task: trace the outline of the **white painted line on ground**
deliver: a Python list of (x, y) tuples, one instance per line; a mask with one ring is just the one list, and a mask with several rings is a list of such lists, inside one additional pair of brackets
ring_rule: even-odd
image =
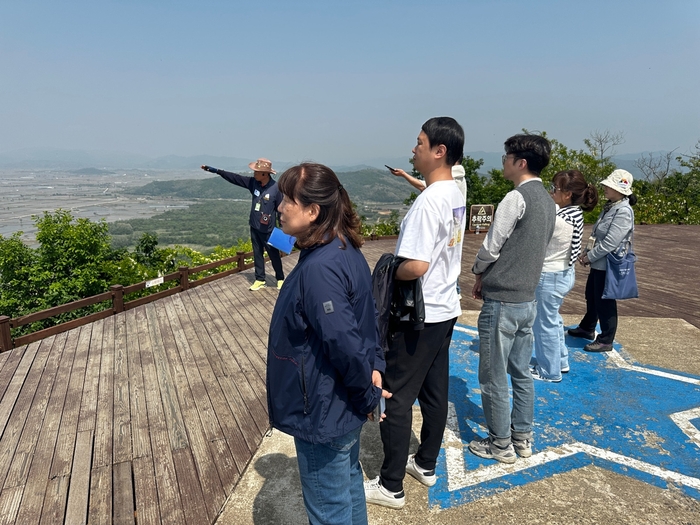
[[(553, 461), (565, 458), (578, 453), (583, 453), (647, 473), (672, 482), (700, 490), (700, 479), (684, 475), (606, 450), (583, 443), (578, 442), (573, 444), (568, 444), (536, 454), (529, 458), (521, 458), (511, 465), (499, 463), (467, 473), (464, 468), (463, 456), (460, 454), (461, 467), (454, 465), (447, 465), (449, 491), (454, 491), (476, 485)], [(449, 477), (452, 472), (457, 472), (461, 468), (460, 479), (453, 482)], [(455, 455), (451, 454), (445, 458), (449, 461), (455, 461)]]
[(443, 447), (445, 452), (448, 477), (448, 491), (459, 490), (453, 487), (465, 486), (468, 482), (463, 455), (464, 451), (464, 446), (460, 437), (459, 424), (454, 403), (448, 401), (448, 409), (447, 424), (443, 436)]
[(676, 413), (670, 415), (670, 417), (679, 428), (700, 448), (700, 432), (691, 422), (692, 419), (700, 418), (700, 408), (694, 408), (688, 410)]
[(700, 479), (681, 474), (641, 461), (583, 443), (577, 443), (573, 445), (563, 445), (563, 448), (569, 447), (577, 449), (587, 454), (611, 461), (661, 478), (675, 483), (680, 484), (696, 489), (700, 489)]
[[(577, 454), (582, 453), (618, 464), (685, 486), (700, 490), (700, 479), (681, 474), (638, 460), (580, 442), (564, 445), (535, 454), (529, 458), (520, 458), (513, 464), (498, 463), (469, 472), (466, 471), (464, 459), (464, 445), (460, 439), (459, 423), (454, 405), (451, 401), (448, 406), (448, 418), (443, 443), (445, 450), (448, 484), (448, 490), (452, 492), (493, 480), (511, 474)], [(629, 364), (615, 349), (605, 354), (608, 361), (620, 368), (700, 386), (700, 379)], [(679, 428), (700, 448), (700, 431), (690, 421), (694, 419), (700, 418), (700, 407), (669, 415)], [(456, 331), (478, 337), (478, 331), (455, 325)]]
[(470, 329), (457, 325), (455, 325), (454, 330), (474, 336), (478, 336), (478, 331), (476, 330)]
[(638, 366), (631, 365), (615, 350), (606, 353), (607, 359), (619, 367), (629, 370), (679, 381), (691, 384), (700, 385), (700, 381), (699, 379), (666, 372), (658, 370), (650, 369)]

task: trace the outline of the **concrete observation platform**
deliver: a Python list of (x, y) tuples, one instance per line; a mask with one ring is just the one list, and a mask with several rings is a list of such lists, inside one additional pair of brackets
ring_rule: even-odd
[[(581, 349), (585, 341), (567, 337), (571, 353), (571, 372), (558, 384), (535, 382), (536, 402), (534, 456), (507, 466), (473, 456), (465, 446), (475, 435), (486, 436), (477, 376), (478, 358), (478, 303), (466, 297), (473, 281), (468, 271), (481, 239), (475, 235), (466, 237), (462, 278), (463, 311), (451, 346), (450, 415), (437, 470), (439, 482), (429, 490), (407, 475), (404, 485), (408, 504), (400, 511), (368, 505), (369, 521), (374, 524), (406, 524), (643, 523), (700, 523), (700, 308), (700, 272), (696, 260), (700, 238), (700, 228), (685, 226), (639, 226), (635, 236), (641, 299), (619, 303), (620, 318), (614, 353), (590, 355)], [(306, 524), (292, 438), (276, 431), (265, 438), (218, 519), (216, 524)], [(369, 423), (363, 428), (361, 460), (367, 478), (376, 477), (383, 459), (378, 425)], [(562, 309), (566, 325), (575, 326), (582, 315), (585, 302), (583, 293), (587, 270), (577, 269), (577, 283)], [(368, 242), (364, 250), (371, 267), (381, 253), (392, 249), (391, 241)], [(420, 426), (420, 410), (414, 406), (414, 451)]]

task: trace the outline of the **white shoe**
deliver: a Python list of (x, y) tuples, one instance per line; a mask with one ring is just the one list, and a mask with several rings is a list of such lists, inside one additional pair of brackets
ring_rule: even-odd
[(403, 508), (405, 504), (405, 495), (403, 490), (399, 492), (392, 492), (382, 486), (379, 475), (375, 479), (364, 482), (364, 486), (366, 501), (368, 503), (398, 509)]
[(430, 487), (434, 486), (437, 480), (435, 472), (435, 469), (430, 470), (426, 470), (417, 465), (415, 461), (415, 453), (409, 456), (406, 466), (406, 472), (424, 485)]

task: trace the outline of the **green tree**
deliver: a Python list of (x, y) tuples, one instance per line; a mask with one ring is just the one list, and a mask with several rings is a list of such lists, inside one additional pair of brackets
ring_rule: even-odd
[(700, 141), (697, 142), (694, 152), (687, 155), (682, 155), (675, 157), (681, 169), (671, 167), (671, 158), (672, 152), (656, 156), (652, 154), (643, 157), (636, 163), (646, 176), (646, 180), (638, 180), (634, 182), (634, 190), (639, 199), (635, 209), (635, 219), (641, 223), (659, 223), (700, 224)]
[(31, 305), (37, 305), (41, 301), (42, 289), (34, 272), (36, 261), (36, 253), (21, 240), (22, 232), (17, 232), (7, 239), (0, 234), (0, 315), (6, 315), (12, 317), (26, 313), (31, 310)]
[(58, 209), (54, 213), (46, 212), (35, 220), (38, 230), (36, 238), (40, 245), (37, 251), (37, 268), (38, 280), (45, 285), (44, 299), (48, 305), (63, 304), (84, 297), (101, 293), (106, 290), (109, 284), (109, 275), (105, 272), (104, 263), (112, 256), (106, 221), (93, 222), (84, 218), (74, 219), (69, 211)]
[[(575, 169), (581, 172), (589, 183), (596, 185), (617, 168), (610, 156), (601, 158), (590, 151), (571, 149), (567, 147), (555, 139), (549, 139), (552, 145), (552, 151), (549, 164), (543, 171), (541, 175), (544, 183), (548, 185), (556, 173), (560, 171)], [(541, 135), (546, 136), (546, 132)]]

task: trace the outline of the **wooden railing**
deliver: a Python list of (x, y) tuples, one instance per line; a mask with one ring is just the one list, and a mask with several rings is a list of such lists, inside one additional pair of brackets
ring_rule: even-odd
[[(145, 289), (156, 280), (145, 281), (127, 286), (117, 285), (110, 286), (110, 291), (45, 310), (14, 318), (0, 315), (0, 352), (36, 341), (142, 305), (244, 270), (252, 267), (254, 263), (245, 264), (245, 259), (252, 257), (253, 252), (237, 252), (236, 256), (194, 267), (180, 267), (178, 271), (162, 276), (162, 283), (179, 280), (177, 286), (129, 301), (124, 300), (125, 296)], [(110, 308), (27, 334), (12, 339), (11, 329), (23, 326), (106, 301), (112, 301)], [(210, 270), (229, 264), (235, 264), (235, 268), (190, 281), (191, 275)]]
[[(253, 252), (237, 252), (236, 256), (191, 268), (184, 266), (177, 271), (162, 277), (163, 283), (178, 280), (177, 286), (129, 301), (123, 301), (126, 295), (146, 289), (153, 280), (145, 281), (127, 286), (116, 285), (110, 286), (110, 291), (45, 310), (14, 318), (0, 315), (0, 352), (2, 352), (99, 320), (136, 307), (227, 276), (253, 267), (254, 263), (245, 264), (245, 259), (253, 256)], [(24, 335), (12, 339), (11, 329), (19, 327), (106, 301), (111, 301), (111, 308), (97, 312)], [(191, 281), (189, 276), (205, 271), (211, 270), (229, 264), (237, 264), (234, 268)], [(381, 236), (371, 235), (365, 240), (396, 239), (399, 236)], [(282, 251), (279, 255), (284, 256)]]

